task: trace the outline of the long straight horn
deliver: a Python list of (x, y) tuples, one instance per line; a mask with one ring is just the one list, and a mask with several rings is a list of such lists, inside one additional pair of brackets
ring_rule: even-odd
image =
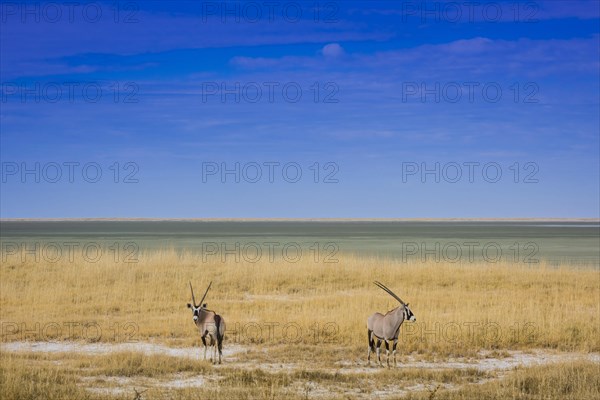
[(394, 293), (391, 290), (381, 283), (377, 281), (374, 281), (374, 285), (375, 284), (383, 290), (385, 291), (397, 300), (403, 305), (405, 305), (405, 303)]
[(191, 281), (189, 283), (191, 291), (192, 299), (194, 307), (197, 307), (195, 300), (194, 294), (192, 286)]
[(208, 288), (207, 288), (205, 293), (202, 299), (199, 304), (200, 305), (202, 305), (205, 298), (212, 284), (212, 280), (209, 284)]

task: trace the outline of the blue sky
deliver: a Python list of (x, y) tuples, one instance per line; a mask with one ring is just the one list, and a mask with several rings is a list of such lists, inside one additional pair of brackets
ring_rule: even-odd
[(1, 218), (122, 217), (343, 217), (411, 218), (428, 217), (599, 217), (600, 89), (600, 1), (555, 0), (526, 2), (334, 1), (157, 2), (153, 1), (82, 2), (70, 7), (67, 2), (0, 2), (1, 148), (2, 173), (0, 211)]

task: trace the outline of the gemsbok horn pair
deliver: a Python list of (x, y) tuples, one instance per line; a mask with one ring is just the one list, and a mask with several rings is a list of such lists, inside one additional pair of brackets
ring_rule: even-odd
[(190, 286), (192, 298), (192, 304), (188, 303), (187, 307), (192, 309), (193, 313), (193, 320), (198, 329), (199, 330), (204, 347), (204, 359), (206, 359), (207, 346), (212, 347), (212, 353), (211, 362), (216, 363), (216, 353), (218, 349), (218, 363), (221, 364), (222, 352), (222, 346), (225, 330), (225, 323), (224, 319), (213, 311), (207, 309), (207, 304), (203, 303), (204, 300), (212, 284), (211, 281), (204, 295), (199, 303), (196, 303), (191, 282), (190, 281)]
[(389, 345), (388, 341), (393, 341), (393, 358), (394, 366), (397, 366), (396, 357), (396, 346), (397, 346), (400, 327), (405, 320), (415, 322), (416, 318), (410, 309), (408, 303), (404, 303), (401, 299), (382, 283), (376, 281), (373, 283), (382, 289), (400, 302), (401, 306), (397, 307), (383, 315), (380, 313), (376, 313), (370, 316), (367, 322), (369, 346), (368, 353), (368, 364), (370, 364), (371, 353), (374, 349), (375, 339), (377, 339), (376, 349), (379, 365), (381, 365), (380, 348), (382, 340), (385, 342), (387, 361), (387, 366), (390, 367), (389, 358)]

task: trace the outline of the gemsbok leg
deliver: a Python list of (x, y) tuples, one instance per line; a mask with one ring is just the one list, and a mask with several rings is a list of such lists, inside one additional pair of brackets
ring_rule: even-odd
[(368, 365), (370, 365), (370, 360), (371, 352), (373, 352), (375, 351), (374, 344), (375, 342), (372, 335), (372, 331), (368, 329), (368, 340), (369, 344), (368, 353)]
[(384, 340), (386, 349), (386, 362), (388, 369), (390, 366), (390, 357), (389, 344), (388, 340)]
[(213, 339), (212, 346), (212, 360), (213, 364), (216, 364), (217, 360), (216, 359), (216, 344), (214, 340)]

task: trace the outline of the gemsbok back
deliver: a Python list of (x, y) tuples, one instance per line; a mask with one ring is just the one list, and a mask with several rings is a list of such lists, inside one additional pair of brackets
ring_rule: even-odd
[(191, 282), (190, 281), (190, 286), (192, 298), (192, 304), (188, 303), (187, 307), (192, 309), (193, 313), (193, 320), (201, 335), (201, 337), (204, 347), (204, 359), (206, 359), (207, 346), (212, 347), (213, 353), (212, 352), (211, 362), (216, 363), (217, 349), (219, 354), (218, 362), (220, 365), (222, 356), (222, 344), (224, 339), (225, 327), (225, 323), (224, 319), (213, 311), (207, 309), (207, 304), (204, 304), (203, 302), (212, 284), (211, 281), (201, 301), (197, 304), (195, 300), (194, 294)]
[(405, 319), (413, 322), (417, 320), (409, 307), (409, 303), (404, 303), (400, 298), (384, 285), (376, 281), (374, 283), (393, 297), (400, 302), (400, 306), (388, 312), (384, 315), (380, 313), (376, 313), (370, 316), (367, 322), (369, 346), (368, 353), (368, 365), (370, 362), (371, 352), (375, 350), (374, 347), (375, 339), (377, 339), (376, 349), (379, 365), (381, 365), (380, 348), (382, 340), (385, 342), (387, 359), (387, 366), (390, 367), (389, 358), (389, 345), (388, 341), (393, 341), (393, 358), (394, 366), (397, 366), (396, 357), (396, 349), (400, 328)]

